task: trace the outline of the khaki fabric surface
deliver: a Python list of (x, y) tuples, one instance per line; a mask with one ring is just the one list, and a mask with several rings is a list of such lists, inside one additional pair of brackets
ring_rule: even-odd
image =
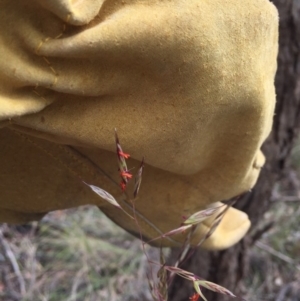
[[(124, 214), (95, 195), (82, 181), (101, 187), (113, 195), (130, 212), (130, 204), (125, 202), (120, 190), (113, 129), (117, 127), (123, 148), (132, 155), (131, 167), (139, 167), (139, 161), (145, 155), (146, 164), (141, 190), (135, 206), (144, 237), (152, 238), (179, 226), (182, 218), (217, 202), (234, 197), (253, 188), (265, 159), (259, 149), (271, 130), (275, 99), (274, 84), (278, 37), (278, 16), (275, 8), (268, 0), (188, 0), (133, 0), (129, 1), (99, 0), (72, 1), (62, 0), (0, 0), (0, 7), (0, 185), (0, 222), (20, 223), (40, 218), (49, 211), (94, 203), (118, 224), (134, 234), (138, 232), (136, 225)], [(248, 231), (250, 224), (246, 214), (231, 208), (214, 234), (203, 246), (209, 249), (223, 249), (235, 243)], [(212, 222), (212, 218), (201, 224), (194, 238), (194, 243), (205, 234)], [(165, 245), (173, 245), (184, 240), (184, 235), (163, 241)]]

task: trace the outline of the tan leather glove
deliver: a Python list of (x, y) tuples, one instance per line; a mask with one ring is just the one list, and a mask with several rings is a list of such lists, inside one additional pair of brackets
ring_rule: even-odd
[[(136, 212), (143, 234), (150, 239), (179, 226), (183, 216), (188, 216), (216, 202), (234, 197), (253, 188), (265, 159), (259, 149), (271, 130), (275, 98), (273, 81), (276, 68), (278, 17), (275, 7), (267, 0), (209, 0), (127, 0), (85, 0), (81, 1), (61, 0), (0, 0), (0, 143), (0, 222), (20, 223), (41, 218), (46, 212), (87, 204), (97, 204), (103, 212), (121, 226), (133, 233), (139, 233), (136, 225), (130, 218), (92, 192), (81, 180), (105, 189), (115, 197), (125, 209), (131, 212), (131, 204), (125, 201), (120, 189), (114, 138), (114, 128), (118, 129), (123, 148), (135, 159), (130, 166), (139, 167), (138, 160), (145, 156), (146, 163), (142, 184), (136, 206)], [(209, 249), (222, 249), (230, 246), (243, 237), (250, 225), (247, 215), (235, 209), (230, 209), (216, 231), (203, 246)], [(212, 218), (202, 223), (193, 239), (194, 244), (206, 233), (212, 222)], [(183, 234), (164, 240), (164, 245), (172, 246), (184, 240)]]

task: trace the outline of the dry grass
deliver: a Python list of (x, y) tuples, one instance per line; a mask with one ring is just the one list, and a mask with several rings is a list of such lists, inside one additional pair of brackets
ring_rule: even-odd
[[(264, 218), (268, 221), (275, 221), (275, 225), (259, 241), (251, 251), (250, 258), (250, 269), (247, 280), (246, 299), (250, 301), (300, 301), (300, 209), (300, 204), (282, 202), (278, 202), (273, 208)], [(289, 287), (295, 292), (289, 292), (294, 296), (289, 299), (287, 287)]]
[[(32, 301), (44, 300), (50, 301), (65, 300), (63, 301), (96, 300), (126, 300), (130, 301), (141, 300), (151, 300), (146, 279), (147, 261), (141, 249), (141, 243), (111, 222), (97, 208), (88, 206), (75, 210), (60, 211), (49, 214), (39, 223), (34, 223), (24, 226), (9, 226), (3, 225), (1, 229), (6, 246), (1, 243), (0, 250), (0, 268), (1, 272), (0, 285), (0, 300), (7, 301), (13, 300)], [(18, 278), (10, 259), (6, 253), (6, 248), (10, 248), (17, 263), (20, 268), (20, 274)], [(148, 247), (149, 256), (153, 259), (157, 260), (160, 251)], [(23, 293), (20, 287), (20, 282), (24, 284)]]
[[(104, 301), (108, 300), (149, 301), (153, 300), (149, 291), (146, 273), (149, 267), (147, 260), (143, 253), (140, 242), (111, 222), (97, 208), (88, 206), (74, 210), (60, 211), (49, 214), (39, 223), (34, 223), (24, 226), (13, 226), (1, 225), (3, 238), (0, 244), (0, 300), (7, 301), (55, 301), (59, 300), (68, 301)], [(246, 297), (248, 301), (256, 300), (265, 301), (288, 301), (287, 297), (279, 300), (280, 294), (286, 296), (293, 290), (298, 289), (296, 284), (300, 279), (300, 211), (298, 202), (278, 202), (265, 217), (265, 223), (275, 219), (276, 224), (260, 241), (251, 251), (251, 269), (247, 280)], [(152, 260), (159, 261), (159, 250), (147, 246), (147, 250)], [(7, 257), (7, 246), (15, 258)], [(13, 259), (17, 264), (20, 270), (19, 276), (14, 266)], [(289, 299), (295, 301), (300, 299)]]

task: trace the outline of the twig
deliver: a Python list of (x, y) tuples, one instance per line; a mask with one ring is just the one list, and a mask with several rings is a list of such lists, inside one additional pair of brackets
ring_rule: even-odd
[(27, 291), (27, 296), (31, 296), (33, 294), (34, 288), (36, 281), (36, 269), (37, 265), (36, 258), (36, 246), (32, 245), (29, 251), (30, 259), (30, 280), (29, 287)]
[(271, 199), (273, 200), (271, 201), (278, 202), (300, 202), (300, 198), (297, 196), (287, 196), (281, 195), (277, 195)]
[(83, 275), (87, 272), (87, 267), (85, 266), (79, 270), (76, 274), (72, 287), (71, 291), (71, 295), (68, 299), (67, 301), (73, 301), (77, 299), (78, 292), (77, 291), (80, 284), (81, 284)]
[[(265, 251), (288, 263), (291, 264), (295, 264), (295, 260), (285, 255), (278, 251), (277, 251), (271, 247), (265, 244), (260, 241), (257, 241), (255, 244), (256, 246)], [(296, 268), (299, 269), (299, 267)]]
[(3, 281), (5, 287), (7, 287), (6, 291), (4, 294), (4, 296), (12, 299), (12, 301), (19, 301), (22, 297), (19, 292), (15, 291), (14, 288), (14, 287), (11, 282), (10, 279), (9, 267), (7, 265), (2, 269), (1, 274)]
[(251, 246), (257, 241), (267, 232), (271, 229), (272, 229), (275, 223), (275, 221), (271, 220), (273, 221), (271, 221), (259, 229), (256, 230), (251, 236)]
[(6, 256), (9, 260), (17, 277), (19, 283), (21, 295), (24, 296), (26, 293), (25, 282), (20, 270), (20, 269), (14, 254), (10, 246), (7, 242), (3, 235), (1, 228), (0, 231), (0, 242), (3, 247), (5, 251)]
[(300, 202), (300, 198), (299, 197), (289, 196), (285, 196), (283, 200), (281, 201), (288, 202)]

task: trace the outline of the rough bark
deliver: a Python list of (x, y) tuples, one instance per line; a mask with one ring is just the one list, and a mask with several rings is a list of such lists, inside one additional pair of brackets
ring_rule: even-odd
[[(237, 204), (238, 208), (248, 213), (252, 223), (252, 231), (238, 244), (228, 250), (210, 253), (198, 250), (193, 258), (188, 261), (183, 268), (202, 276), (233, 291), (242, 296), (244, 288), (243, 280), (249, 266), (249, 250), (254, 243), (266, 229), (259, 229), (259, 223), (264, 215), (270, 208), (272, 204), (272, 196), (276, 183), (286, 176), (290, 168), (290, 155), (293, 144), (299, 132), (300, 124), (300, 0), (272, 0), (279, 12), (280, 20), (280, 26), (279, 31), (280, 35), (278, 63), (278, 69), (275, 82), (277, 95), (277, 103), (272, 134), (264, 145), (263, 150), (267, 158), (267, 162), (253, 191), (245, 196)], [(192, 294), (191, 285), (179, 278), (176, 278), (170, 292), (170, 301), (186, 301), (188, 296)], [(221, 301), (230, 300), (224, 296), (206, 292), (207, 300)], [(173, 250), (170, 260), (177, 257), (177, 250)]]

